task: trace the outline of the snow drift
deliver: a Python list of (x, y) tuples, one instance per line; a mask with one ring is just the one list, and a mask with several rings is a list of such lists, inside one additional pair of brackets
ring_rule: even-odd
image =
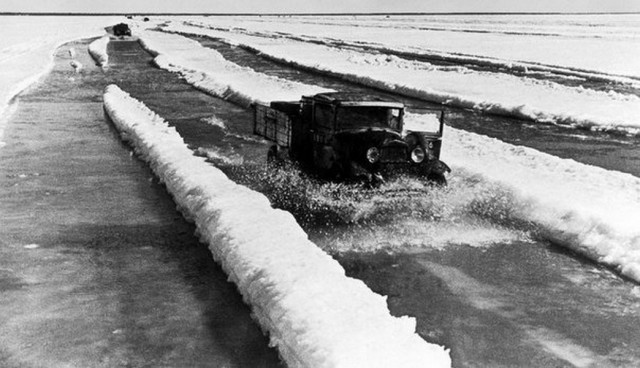
[(638, 14), (575, 14), (533, 15), (499, 14), (467, 15), (421, 15), (367, 16), (347, 17), (343, 16), (241, 17), (190, 17), (181, 19), (199, 22), (217, 28), (276, 37), (296, 38), (317, 43), (340, 44), (347, 46), (365, 46), (379, 51), (390, 50), (451, 60), (486, 63), (505, 66), (518, 64), (541, 70), (548, 69), (573, 75), (587, 73), (593, 76), (639, 82), (640, 66), (629, 61), (640, 58), (640, 31)]
[(346, 277), (343, 267), (308, 240), (307, 236), (288, 212), (273, 209), (265, 196), (232, 182), (220, 171), (189, 150), (177, 132), (145, 106), (112, 84), (104, 93), (105, 109), (122, 135), (151, 166), (155, 173), (165, 184), (186, 217), (194, 221), (202, 240), (208, 244), (216, 261), (220, 263), (252, 309), (256, 319), (269, 334), (272, 345), (277, 347), (289, 367), (450, 367), (450, 357), (442, 347), (427, 343), (415, 333), (415, 319), (407, 317), (393, 318), (387, 309), (386, 298), (372, 292), (361, 281)]
[[(640, 179), (630, 175), (603, 169), (552, 156), (533, 149), (511, 145), (491, 138), (450, 128), (446, 128), (442, 159), (452, 166), (457, 175), (475, 176), (499, 184), (514, 197), (514, 216), (540, 227), (547, 238), (577, 251), (596, 261), (609, 265), (628, 277), (640, 282), (640, 228), (636, 225), (640, 216)], [(260, 100), (285, 93), (293, 100), (310, 90), (311, 86), (284, 84), (279, 88), (277, 81), (263, 74), (252, 72), (254, 89), (245, 88), (246, 79), (238, 85), (243, 94), (243, 104)], [(180, 70), (187, 80), (195, 79), (211, 93), (222, 98), (234, 95), (236, 86), (233, 80), (225, 80), (224, 93), (216, 92), (218, 59), (209, 59), (206, 72), (188, 70), (175, 65), (171, 67)], [(173, 44), (163, 42), (167, 56), (173, 58), (175, 45), (183, 44), (179, 51), (179, 55), (200, 54), (202, 46), (183, 37), (155, 32), (153, 36), (158, 43), (163, 38), (169, 38)], [(421, 130), (421, 124), (429, 124), (430, 115), (422, 118), (418, 115), (408, 119), (406, 129)], [(203, 74), (207, 75), (206, 80), (200, 78)], [(270, 80), (268, 84), (261, 79)]]
[(369, 86), (458, 107), (469, 108), (546, 123), (553, 123), (597, 130), (618, 130), (633, 134), (640, 134), (640, 98), (634, 95), (618, 93), (613, 91), (603, 92), (580, 87), (570, 87), (547, 81), (501, 73), (478, 71), (461, 66), (438, 66), (426, 62), (410, 61), (390, 55), (368, 53), (291, 40), (284, 40), (278, 37), (260, 37), (234, 32), (227, 32), (194, 26), (172, 23), (165, 28), (172, 32), (202, 35), (223, 39), (231, 44), (244, 46), (278, 61)]
[(181, 36), (140, 30), (139, 34), (141, 43), (146, 49), (156, 55), (155, 62), (159, 67), (171, 71), (180, 73), (189, 83), (206, 92), (246, 106), (255, 101), (266, 102), (273, 100), (294, 100), (299, 98), (300, 94), (312, 94), (329, 91), (326, 89), (289, 81), (280, 78), (267, 76), (248, 68), (239, 66), (224, 59), (221, 54), (214, 50), (202, 47), (198, 42), (187, 39)]
[(445, 158), (456, 170), (480, 176), (489, 181), (498, 183), (508, 189), (515, 199), (512, 210), (514, 216), (539, 226), (545, 237), (556, 243), (567, 247), (596, 261), (607, 265), (640, 283), (640, 227), (638, 223), (640, 216), (640, 179), (632, 175), (608, 170), (549, 155), (530, 148), (511, 145), (495, 139), (455, 129), (447, 128)]
[(90, 44), (88, 48), (89, 52), (96, 62), (97, 66), (106, 67), (108, 63), (108, 57), (107, 48), (110, 38), (108, 35), (106, 35), (97, 39)]

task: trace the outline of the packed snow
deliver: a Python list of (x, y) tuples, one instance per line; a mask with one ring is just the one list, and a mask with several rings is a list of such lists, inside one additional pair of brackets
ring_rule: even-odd
[(596, 261), (611, 266), (626, 276), (640, 282), (640, 228), (637, 223), (640, 218), (640, 179), (634, 176), (583, 164), (567, 159), (562, 159), (525, 147), (511, 145), (498, 140), (451, 128), (447, 128), (445, 160), (464, 174), (477, 175), (508, 188), (514, 197), (512, 215), (539, 226), (546, 237), (556, 243), (567, 247)]
[(447, 367), (451, 364), (448, 352), (439, 346), (427, 343), (415, 333), (415, 319), (407, 317), (392, 317), (387, 309), (386, 298), (374, 293), (360, 281), (345, 276), (344, 269), (333, 259), (308, 240), (307, 236), (288, 212), (273, 209), (265, 196), (232, 182), (224, 174), (188, 149), (181, 136), (160, 117), (112, 84), (104, 93), (105, 109), (123, 136), (149, 164), (164, 183), (186, 217), (194, 221), (202, 240), (208, 244), (214, 257), (222, 266), (252, 309), (256, 319), (269, 334), (272, 346), (276, 346), (289, 367)]
[[(0, 116), (6, 115), (9, 102), (13, 97), (32, 84), (49, 71), (53, 64), (53, 56), (55, 51), (61, 44), (78, 39), (99, 36), (105, 33), (104, 28), (115, 23), (118, 17), (62, 16), (0, 16), (0, 72)], [(0, 141), (3, 135), (5, 118), (0, 118)], [(75, 60), (75, 65), (70, 66), (77, 71), (81, 68), (81, 64)], [(68, 55), (73, 59), (73, 55)]]
[(91, 55), (99, 66), (103, 67), (103, 68), (107, 66), (108, 62), (108, 56), (107, 49), (110, 37), (106, 35), (97, 39), (90, 44), (88, 49)]
[(640, 58), (640, 14), (579, 15), (575, 14), (537, 15), (520, 15), (514, 14), (488, 15), (422, 15), (362, 16), (222, 17), (190, 17), (186, 18), (221, 28), (266, 35), (270, 37), (291, 37), (329, 44), (338, 42), (350, 45), (368, 46), (381, 50), (387, 49), (454, 59), (461, 58), (471, 62), (483, 62), (509, 66), (519, 64), (523, 66), (549, 68), (569, 73), (580, 72), (600, 74), (604, 77), (628, 77), (637, 82), (640, 77), (640, 65), (634, 61)]
[[(456, 175), (482, 178), (503, 186), (515, 199), (513, 211), (515, 216), (539, 226), (550, 240), (575, 250), (595, 260), (613, 267), (623, 274), (640, 282), (640, 229), (637, 225), (637, 220), (640, 216), (640, 179), (631, 175), (602, 169), (549, 155), (535, 150), (505, 143), (495, 139), (447, 127), (445, 134), (445, 144), (443, 150), (443, 160), (452, 166)], [(308, 92), (310, 87), (286, 82), (278, 86), (271, 77), (255, 72), (250, 74), (254, 88), (245, 90), (246, 80), (238, 85), (242, 88), (243, 104), (264, 100), (266, 96), (275, 96), (274, 101), (283, 95), (298, 96)], [(187, 80), (197, 79), (200, 87), (222, 98), (236, 95), (234, 81), (226, 81), (223, 92), (218, 92), (217, 70), (221, 67), (214, 64), (221, 62), (226, 66), (229, 62), (219, 59), (210, 59), (197, 71), (191, 71), (178, 65), (171, 65), (168, 70), (180, 70)], [(174, 53), (187, 60), (193, 55), (201, 55), (203, 47), (196, 42), (177, 35), (155, 32), (142, 34), (142, 38), (153, 37), (154, 42), (164, 45), (164, 57), (178, 60)], [(421, 130), (421, 119), (414, 116), (407, 123), (407, 129)], [(432, 118), (429, 114), (424, 123), (428, 125)]]
[(300, 98), (298, 93), (313, 94), (328, 91), (327, 89), (302, 84), (275, 77), (270, 77), (257, 73), (252, 69), (239, 66), (224, 59), (221, 54), (214, 50), (201, 47), (199, 43), (178, 35), (174, 35), (157, 32), (139, 30), (137, 34), (140, 38), (141, 44), (149, 51), (156, 55), (155, 62), (158, 66), (167, 70), (180, 73), (187, 81), (196, 87), (239, 104), (247, 106), (254, 101), (264, 102), (275, 100), (287, 100)]
[(458, 107), (469, 108), (547, 123), (553, 123), (597, 130), (619, 130), (633, 134), (640, 134), (640, 97), (611, 91), (606, 92), (580, 87), (570, 87), (549, 81), (503, 73), (473, 70), (464, 66), (439, 66), (426, 62), (404, 60), (392, 55), (376, 54), (292, 40), (284, 40), (280, 37), (261, 37), (234, 32), (228, 32), (173, 22), (167, 27), (168, 31), (202, 35), (223, 39), (230, 43), (243, 45), (279, 61), (375, 87)]

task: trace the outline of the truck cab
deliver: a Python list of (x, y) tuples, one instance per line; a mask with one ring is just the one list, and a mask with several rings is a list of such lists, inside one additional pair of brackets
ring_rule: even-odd
[[(273, 102), (268, 106), (256, 107), (255, 133), (277, 143), (270, 152), (273, 157), (284, 154), (312, 168), (322, 176), (347, 180), (355, 179), (378, 183), (397, 173), (404, 172), (426, 177), (441, 184), (446, 182), (444, 174), (451, 169), (439, 160), (444, 119), (440, 114), (438, 131), (404, 131), (405, 107), (403, 103), (371, 95), (348, 92), (331, 92), (302, 97), (301, 101), (289, 102)], [(272, 116), (269, 124), (268, 114)]]

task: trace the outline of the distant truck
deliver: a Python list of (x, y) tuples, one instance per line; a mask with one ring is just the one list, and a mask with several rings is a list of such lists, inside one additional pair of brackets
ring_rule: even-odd
[(113, 33), (114, 35), (119, 37), (124, 36), (131, 36), (132, 34), (128, 24), (124, 23), (120, 23), (118, 24), (113, 26)]
[(288, 158), (298, 162), (324, 177), (346, 181), (359, 180), (374, 185), (384, 182), (386, 178), (399, 173), (411, 174), (426, 178), (437, 184), (446, 185), (445, 173), (450, 172), (450, 168), (439, 159), (444, 123), (444, 111), (438, 111), (438, 126), (436, 131), (404, 131), (404, 104), (375, 96), (348, 92), (331, 92), (302, 97), (301, 101), (273, 101), (270, 105), (254, 104), (254, 133), (275, 143), (269, 148), (267, 161), (275, 162)]

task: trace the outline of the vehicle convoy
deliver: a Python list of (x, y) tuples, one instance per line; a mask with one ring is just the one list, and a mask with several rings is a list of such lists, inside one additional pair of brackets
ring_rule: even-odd
[(402, 103), (367, 94), (346, 92), (331, 92), (302, 97), (301, 101), (273, 101), (269, 106), (255, 103), (254, 133), (275, 143), (269, 150), (267, 160), (273, 162), (288, 158), (299, 163), (324, 177), (347, 181), (360, 180), (375, 185), (382, 183), (388, 177), (403, 173), (420, 176), (438, 184), (446, 184), (445, 174), (451, 169), (439, 159), (444, 121), (444, 112), (438, 109), (438, 126), (436, 131), (404, 131), (405, 107)]

